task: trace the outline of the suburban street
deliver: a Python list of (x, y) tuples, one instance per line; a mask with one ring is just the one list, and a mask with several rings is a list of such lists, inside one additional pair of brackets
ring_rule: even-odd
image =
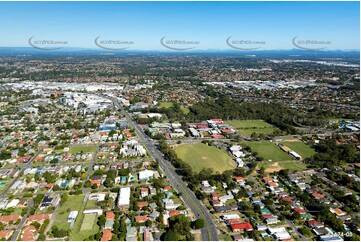
[[(96, 148), (96, 150), (92, 159), (92, 161), (89, 168), (87, 172), (87, 175), (85, 181), (90, 180), (89, 179), (89, 178), (92, 172), (97, 159), (97, 155), (99, 151), (99, 143)], [(85, 182), (84, 182), (82, 186), (82, 190), (84, 194), (86, 191), (85, 187), (84, 189)]]
[[(196, 217), (205, 220), (205, 226), (202, 230), (202, 241), (214, 241), (219, 240), (218, 236), (218, 232), (212, 218), (207, 209), (196, 197), (194, 193), (190, 190), (180, 176), (176, 173), (174, 168), (169, 161), (166, 161), (163, 157), (162, 153), (158, 150), (154, 144), (145, 134), (138, 124), (134, 122), (130, 115), (125, 111), (123, 111), (128, 122), (135, 130), (138, 136), (148, 150), (153, 159), (157, 160), (161, 168), (169, 179), (170, 183), (176, 190), (182, 194), (181, 198), (192, 211)], [(122, 109), (120, 105), (116, 100), (114, 102), (118, 109)]]
[(14, 232), (11, 238), (11, 241), (16, 241), (18, 238), (22, 228), (26, 222), (29, 215), (32, 207), (33, 205), (33, 199), (31, 199), (28, 204), (27, 212), (26, 213), (22, 218), (18, 226), (17, 225), (17, 229)]
[(42, 151), (43, 147), (39, 147), (39, 149), (37, 153), (33, 156), (32, 157), (26, 165), (21, 167), (19, 172), (17, 176), (12, 180), (10, 184), (7, 184), (6, 188), (1, 192), (0, 197), (1, 198), (2, 198), (6, 195), (8, 191), (23, 173), (26, 169), (31, 167), (31, 165), (34, 160)]

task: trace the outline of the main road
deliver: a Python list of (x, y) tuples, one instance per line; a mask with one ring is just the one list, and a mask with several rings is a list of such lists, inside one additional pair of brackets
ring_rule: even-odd
[[(202, 234), (202, 241), (215, 241), (219, 240), (218, 235), (218, 231), (208, 210), (195, 195), (187, 186), (186, 184), (181, 178), (175, 171), (175, 169), (171, 163), (163, 158), (163, 155), (157, 148), (150, 138), (147, 137), (141, 127), (133, 120), (129, 113), (123, 110), (123, 112), (128, 122), (134, 129), (141, 141), (145, 145), (153, 159), (159, 162), (159, 164), (164, 173), (169, 179), (170, 183), (177, 191), (181, 193), (181, 198), (192, 211), (196, 218), (204, 219), (205, 223), (205, 227), (201, 230)], [(115, 100), (113, 99), (115, 105), (118, 109), (122, 109), (120, 104)]]

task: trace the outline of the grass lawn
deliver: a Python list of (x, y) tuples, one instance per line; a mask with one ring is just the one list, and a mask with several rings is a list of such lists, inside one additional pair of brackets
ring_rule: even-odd
[(174, 149), (179, 158), (190, 165), (197, 172), (201, 171), (204, 168), (211, 168), (215, 171), (222, 172), (226, 170), (233, 169), (237, 166), (230, 156), (228, 156), (226, 152), (218, 149), (214, 147), (205, 145), (205, 144), (198, 143), (196, 144), (182, 145)]
[(15, 215), (21, 215), (22, 211), (22, 208), (15, 208), (13, 212), (10, 214)]
[(184, 114), (188, 114), (190, 111), (190, 109), (182, 106), (181, 109), (182, 110)]
[(310, 157), (315, 154), (315, 150), (308, 145), (303, 142), (282, 142), (280, 143), (288, 147), (300, 155), (303, 159), (309, 157)]
[[(159, 104), (158, 104), (160, 107), (168, 109), (169, 108), (173, 106), (173, 102), (159, 102)], [(182, 110), (184, 114), (188, 114), (190, 111), (189, 109), (182, 106), (181, 105), (181, 110)]]
[(79, 220), (79, 214), (83, 212), (80, 210), (83, 204), (84, 197), (85, 195), (73, 195), (69, 196), (67, 201), (64, 204), (63, 203), (59, 209), (54, 222), (54, 225), (56, 225), (61, 229), (68, 229), (70, 225), (71, 224), (67, 222), (70, 211), (77, 211), (79, 212), (77, 220), (78, 218)]
[(79, 152), (83, 151), (83, 153), (92, 152), (90, 153), (95, 153), (96, 149), (96, 145), (78, 145), (76, 146), (70, 146), (69, 152), (73, 154), (79, 153)]
[(298, 161), (294, 160), (296, 161), (291, 161), (281, 162), (280, 164), (283, 168), (291, 170), (302, 171), (307, 169), (307, 165), (304, 163), (300, 161)]
[(173, 106), (173, 103), (171, 102), (159, 102), (159, 104), (158, 104), (160, 107), (168, 109), (169, 108)]
[(80, 230), (80, 231), (91, 230), (93, 229), (97, 215), (96, 213), (92, 214), (85, 214), (83, 220)]
[(278, 128), (262, 120), (233, 120), (229, 121), (225, 121), (225, 123), (231, 126), (235, 129), (241, 134), (245, 136), (250, 137), (252, 133), (263, 134), (267, 135), (272, 133), (277, 130), (278, 130)]
[(307, 169), (307, 166), (302, 161), (298, 161), (294, 160), (292, 161), (287, 161), (271, 162), (265, 161), (261, 162), (258, 164), (258, 168), (264, 167), (265, 168), (265, 172), (270, 173), (284, 169), (288, 169), (294, 171), (302, 171)]
[(244, 146), (249, 146), (253, 152), (257, 152), (260, 157), (264, 158), (264, 160), (268, 162), (269, 160), (274, 161), (287, 161), (292, 160), (292, 157), (284, 152), (275, 144), (269, 141), (253, 141), (251, 142), (245, 142), (241, 144)]
[[(99, 152), (98, 154), (97, 152), (97, 157), (96, 161), (99, 163), (103, 162), (107, 162), (110, 160), (106, 157), (109, 155), (109, 152)], [(106, 158), (102, 159), (98, 158), (101, 156), (103, 156)]]
[(88, 209), (94, 209), (98, 208), (96, 204), (97, 204), (97, 200), (90, 200), (88, 201), (87, 202), (85, 208)]

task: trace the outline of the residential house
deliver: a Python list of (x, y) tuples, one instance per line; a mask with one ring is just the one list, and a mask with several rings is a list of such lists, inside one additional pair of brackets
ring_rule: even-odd
[(0, 239), (8, 240), (12, 235), (14, 231), (15, 230), (1, 230), (0, 233)]
[(253, 230), (253, 226), (248, 222), (245, 222), (241, 223), (231, 224), (230, 226), (233, 232), (251, 231)]
[(137, 241), (137, 231), (136, 227), (128, 227), (127, 230), (126, 237), (126, 241)]
[(36, 233), (35, 235), (36, 231), (37, 231), (35, 226), (31, 225), (27, 226), (22, 230), (21, 236), (21, 240), (24, 241), (35, 241), (36, 239)]
[(110, 229), (104, 229), (103, 232), (101, 239), (101, 241), (109, 241), (111, 240), (113, 235)]
[(154, 174), (154, 171), (150, 170), (145, 169), (147, 170), (141, 171), (139, 173), (139, 180), (148, 180), (152, 178), (153, 178)]
[(8, 224), (10, 222), (15, 222), (22, 217), (19, 215), (3, 215), (5, 216), (0, 216), (0, 222), (3, 223)]
[(140, 194), (141, 198), (148, 197), (149, 194), (148, 189), (149, 188), (146, 188), (142, 187), (141, 189), (140, 187)]
[(44, 208), (52, 206), (56, 207), (59, 204), (60, 200), (60, 195), (58, 194), (53, 197), (52, 197), (48, 195), (45, 196), (40, 206), (40, 210), (44, 209)]

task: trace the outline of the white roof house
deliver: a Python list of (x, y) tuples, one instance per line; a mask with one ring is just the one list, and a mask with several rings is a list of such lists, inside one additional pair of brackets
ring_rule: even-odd
[(106, 194), (104, 193), (98, 193), (96, 194), (91, 194), (88, 196), (88, 200), (91, 200), (104, 201), (105, 199)]
[(181, 128), (182, 125), (179, 123), (171, 123), (171, 127), (177, 129), (177, 128)]
[(238, 168), (239, 167), (243, 167), (244, 165), (244, 163), (242, 159), (241, 158), (237, 158), (235, 159), (237, 163)]
[(223, 217), (224, 220), (234, 219), (238, 219), (241, 217), (237, 214), (227, 214), (223, 215)]
[(1, 201), (0, 204), (0, 209), (4, 209), (6, 206), (8, 202), (6, 199), (5, 201)]
[(75, 221), (78, 215), (78, 211), (71, 211), (68, 217), (68, 222), (72, 222)]
[(206, 180), (204, 181), (202, 181), (202, 185), (205, 187), (210, 187), (210, 185), (208, 181)]
[(182, 204), (178, 204), (174, 203), (175, 202), (171, 199), (163, 199), (164, 205), (167, 210), (175, 209), (181, 205)]
[(237, 151), (233, 152), (233, 155), (238, 158), (240, 157), (244, 158), (246, 155), (241, 151)]
[(273, 234), (273, 237), (278, 240), (282, 240), (289, 239), (291, 238), (290, 234), (286, 231), (282, 231), (284, 232), (277, 232)]
[(139, 173), (139, 180), (147, 180), (151, 178), (153, 178), (154, 172), (155, 171), (149, 170), (145, 169), (147, 170), (141, 171)]
[(239, 151), (243, 148), (239, 145), (234, 145), (229, 148), (232, 152), (234, 152)]
[(279, 233), (286, 232), (286, 231), (285, 227), (268, 227), (268, 230), (270, 234)]
[(84, 209), (83, 214), (90, 214), (97, 213), (98, 215), (102, 215), (103, 214), (103, 210), (101, 209), (87, 209), (89, 210), (85, 210)]
[(121, 188), (119, 192), (118, 202), (118, 206), (129, 206), (130, 200), (130, 191), (131, 191), (130, 187), (124, 187), (126, 188)]
[(16, 199), (14, 199), (6, 205), (6, 208), (13, 208), (17, 206), (19, 204), (20, 200)]

